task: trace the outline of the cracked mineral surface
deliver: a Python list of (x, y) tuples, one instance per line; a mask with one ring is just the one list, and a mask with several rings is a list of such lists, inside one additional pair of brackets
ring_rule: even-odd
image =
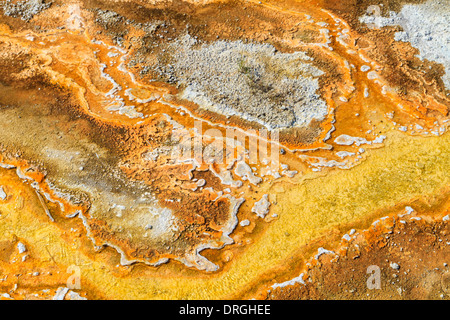
[[(445, 0), (372, 0), (184, 1), (3, 0), (0, 9), (0, 299), (92, 300), (96, 299), (450, 299), (450, 197), (449, 97), (450, 7)], [(370, 282), (368, 271), (378, 272), (380, 282)]]

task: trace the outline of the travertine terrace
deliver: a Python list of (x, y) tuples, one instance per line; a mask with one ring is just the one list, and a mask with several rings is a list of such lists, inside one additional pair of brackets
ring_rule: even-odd
[[(450, 81), (450, 6), (448, 1), (428, 0), (333, 1), (329, 0), (234, 1), (84, 0), (2, 0), (0, 10), (0, 299), (446, 299), (450, 299), (450, 210), (449, 139)], [(381, 290), (367, 288), (367, 267), (375, 265), (381, 269)]]

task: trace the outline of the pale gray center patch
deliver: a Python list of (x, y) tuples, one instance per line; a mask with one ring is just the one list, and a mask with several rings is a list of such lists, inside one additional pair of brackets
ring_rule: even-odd
[(198, 44), (196, 40), (189, 35), (185, 35), (168, 46), (166, 53), (171, 62), (157, 68), (163, 78), (169, 79), (184, 88), (181, 97), (195, 102), (202, 108), (228, 116), (236, 115), (244, 119), (257, 122), (269, 129), (298, 127), (306, 126), (314, 119), (322, 120), (327, 115), (327, 105), (318, 92), (319, 86), (319, 77), (324, 73), (311, 64), (312, 59), (303, 52), (287, 53), (279, 53), (273, 46), (266, 44), (245, 43), (241, 41), (219, 41), (209, 44)]
[(395, 33), (395, 40), (398, 41), (408, 42), (420, 51), (418, 57), (423, 60), (425, 59), (439, 63), (443, 65), (445, 69), (445, 74), (442, 79), (446, 88), (450, 90), (450, 8), (448, 1), (431, 0), (423, 4), (414, 5), (410, 4), (404, 6), (399, 13), (390, 12), (389, 17), (383, 17), (377, 14), (360, 16), (360, 22), (364, 23), (377, 28), (381, 28), (387, 26), (400, 26), (404, 30)]

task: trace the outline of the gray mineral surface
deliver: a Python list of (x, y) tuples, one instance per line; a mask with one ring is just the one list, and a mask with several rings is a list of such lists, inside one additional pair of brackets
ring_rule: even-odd
[(271, 45), (267, 44), (245, 43), (241, 41), (219, 41), (209, 44), (200, 44), (192, 36), (186, 35), (169, 44), (163, 51), (165, 63), (154, 67), (163, 80), (178, 84), (183, 90), (180, 97), (196, 103), (202, 108), (228, 116), (237, 115), (241, 118), (259, 123), (269, 129), (286, 128), (306, 126), (314, 119), (322, 120), (327, 113), (327, 105), (318, 92), (319, 86), (319, 77), (324, 73), (311, 64), (312, 59), (303, 52), (287, 53), (280, 53)]
[(44, 0), (30, 0), (20, 1), (15, 3), (10, 0), (1, 1), (1, 5), (5, 15), (15, 17), (20, 17), (22, 20), (27, 21), (31, 20), (34, 16), (43, 11), (47, 9), (51, 6), (52, 2), (50, 1), (45, 2)]
[[(450, 90), (450, 50), (448, 50), (450, 43), (450, 3), (446, 1), (431, 0), (425, 3), (416, 5), (410, 4), (404, 5), (399, 13), (390, 12), (388, 17), (373, 15), (365, 15), (360, 18), (360, 22), (372, 25), (373, 27), (380, 28), (387, 26), (400, 26), (403, 30), (395, 33), (395, 40), (398, 41), (408, 42), (420, 51), (418, 57), (423, 60), (425, 59), (439, 63), (443, 65), (445, 69), (445, 74), (442, 79), (446, 88)], [(447, 2), (447, 5), (442, 5), (442, 2)]]

